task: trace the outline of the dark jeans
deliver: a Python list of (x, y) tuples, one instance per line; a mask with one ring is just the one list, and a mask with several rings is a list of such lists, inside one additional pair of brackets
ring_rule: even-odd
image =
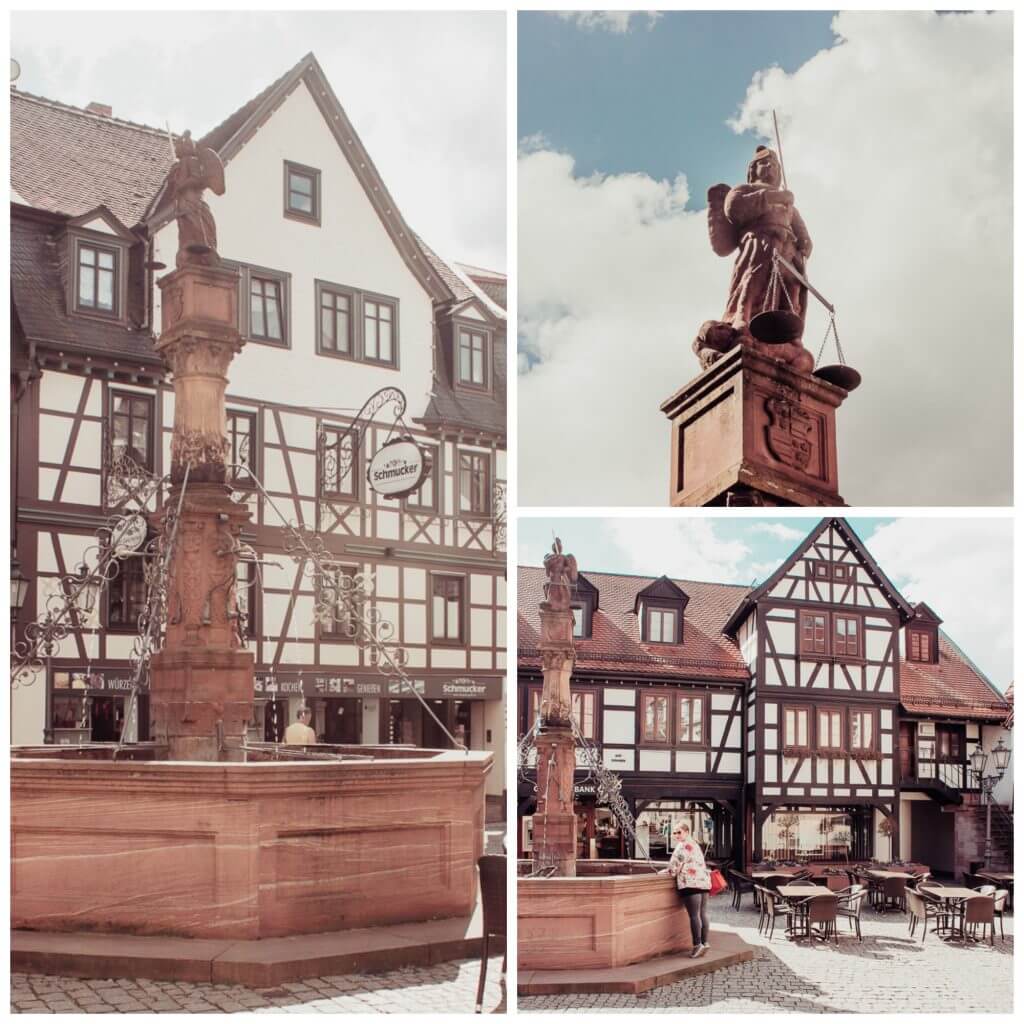
[(707, 910), (708, 891), (689, 888), (679, 890), (679, 894), (689, 918), (693, 945), (706, 944), (708, 939), (709, 927), (709, 920)]

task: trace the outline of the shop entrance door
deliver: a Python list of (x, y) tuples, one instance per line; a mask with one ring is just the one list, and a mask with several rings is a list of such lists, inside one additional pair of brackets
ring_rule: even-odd
[(288, 705), (286, 700), (267, 700), (264, 710), (264, 742), (282, 742), (285, 731), (289, 723), (288, 718)]
[(362, 701), (358, 698), (327, 698), (325, 702), (325, 723), (324, 736), (325, 742), (335, 744), (357, 744), (362, 742)]
[[(424, 748), (445, 749), (452, 747), (451, 742), (443, 729), (438, 725), (433, 716), (424, 712), (423, 717), (423, 744)], [(433, 714), (451, 731), (451, 724), (449, 718), (449, 701), (441, 699), (427, 701)]]
[(421, 746), (422, 726), (422, 709), (418, 701), (411, 699), (394, 699), (381, 701), (383, 725), (381, 732), (383, 743)]
[(96, 742), (115, 742), (120, 739), (124, 715), (124, 697), (99, 696), (92, 698), (91, 719), (91, 741)]

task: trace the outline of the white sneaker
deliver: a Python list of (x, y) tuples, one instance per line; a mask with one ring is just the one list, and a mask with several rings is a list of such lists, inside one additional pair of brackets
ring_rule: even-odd
[(690, 955), (690, 958), (698, 958), (703, 955), (704, 948), (700, 943), (694, 947)]

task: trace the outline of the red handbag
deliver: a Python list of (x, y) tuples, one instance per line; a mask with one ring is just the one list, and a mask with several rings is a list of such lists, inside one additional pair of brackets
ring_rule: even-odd
[(713, 869), (710, 876), (711, 880), (710, 895), (712, 897), (728, 888), (725, 878), (719, 869)]

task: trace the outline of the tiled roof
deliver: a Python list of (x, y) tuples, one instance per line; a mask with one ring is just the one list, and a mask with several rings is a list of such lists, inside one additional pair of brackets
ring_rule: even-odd
[[(580, 575), (599, 590), (599, 607), (593, 617), (591, 638), (576, 640), (576, 671), (587, 673), (626, 673), (637, 678), (720, 678), (724, 680), (745, 680), (749, 674), (734, 640), (721, 631), (734, 611), (750, 595), (751, 587), (681, 580), (673, 580), (690, 598), (684, 617), (684, 643), (680, 645), (641, 644), (638, 618), (633, 612), (637, 595), (657, 578), (582, 571)], [(940, 631), (939, 661), (936, 665), (906, 662), (901, 641), (901, 702), (908, 711), (918, 714), (1004, 719), (1012, 707), (953, 641)], [(519, 666), (523, 669), (539, 669), (541, 662), (538, 649), (540, 626), (538, 604), (543, 599), (544, 569), (520, 565), (518, 570), (519, 614), (518, 620)]]
[(128, 228), (137, 225), (160, 188), (174, 158), (166, 131), (97, 114), (12, 89), (11, 94), (11, 185), (29, 206), (74, 217), (105, 204)]
[(429, 264), (448, 287), (458, 302), (474, 297), (474, 293), (460, 275), (445, 261), (417, 234), (415, 237), (418, 244)]
[(1005, 697), (996, 690), (953, 641), (940, 630), (939, 635), (939, 659), (937, 664), (914, 662), (902, 658), (900, 682), (901, 702), (907, 710), (916, 714), (941, 714), (947, 716), (1004, 718), (1011, 709)]
[[(591, 638), (576, 640), (576, 671), (628, 673), (637, 677), (693, 677), (743, 681), (749, 676), (736, 644), (721, 631), (728, 618), (750, 587), (680, 580), (673, 581), (691, 597), (684, 618), (683, 644), (675, 645), (641, 643), (638, 618), (634, 613), (636, 595), (654, 581), (653, 577), (584, 572), (584, 576), (599, 592), (599, 606), (593, 617)], [(520, 566), (518, 572), (520, 666), (540, 667), (538, 648), (540, 626), (538, 604), (543, 599), (544, 569)]]
[(148, 332), (130, 329), (122, 324), (81, 316), (69, 316), (66, 309), (66, 300), (58, 265), (58, 246), (62, 229), (59, 223), (49, 224), (31, 217), (11, 215), (11, 278), (12, 300), (26, 338), (38, 343), (73, 351), (133, 357), (148, 365), (163, 363), (153, 348), (153, 336)]

